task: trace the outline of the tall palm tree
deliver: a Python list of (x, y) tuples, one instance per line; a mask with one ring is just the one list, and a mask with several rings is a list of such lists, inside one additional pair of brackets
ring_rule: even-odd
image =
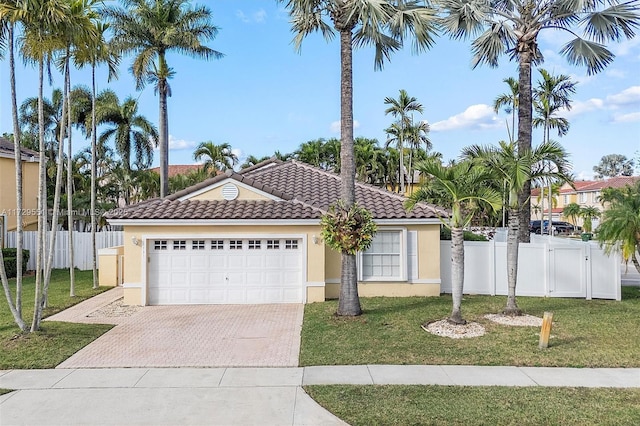
[[(21, 135), (18, 117), (15, 64), (15, 29), (19, 21), (14, 13), (11, 13), (11, 9), (5, 10), (3, 6), (8, 5), (10, 8), (15, 5), (16, 0), (0, 0), (0, 59), (3, 55), (2, 46), (6, 44), (9, 57), (9, 65), (11, 100), (12, 121), (14, 149), (14, 159), (16, 178), (16, 271), (22, 271), (23, 257), (23, 189), (21, 143)], [(4, 267), (4, 261), (0, 252), (0, 272), (2, 276), (2, 283), (8, 305), (17, 325), (22, 331), (26, 331), (27, 326), (22, 316), (22, 273), (16, 273), (16, 281), (15, 304), (10, 291)]]
[(516, 125), (516, 120), (518, 108), (519, 88), (518, 80), (511, 77), (508, 77), (503, 80), (509, 87), (509, 92), (500, 95), (495, 99), (493, 104), (494, 110), (497, 114), (503, 107), (506, 113), (511, 114), (511, 129), (507, 124), (507, 129), (510, 143), (516, 140), (514, 136)]
[[(299, 50), (304, 39), (313, 32), (321, 32), (325, 39), (330, 40), (338, 33), (340, 42), (341, 146), (340, 164), (341, 182), (341, 200), (348, 211), (355, 202), (355, 170), (353, 128), (353, 65), (352, 56), (354, 47), (373, 45), (375, 49), (375, 69), (381, 69), (385, 60), (390, 58), (391, 54), (402, 47), (405, 39), (412, 35), (414, 39), (413, 47), (416, 52), (425, 50), (433, 44), (433, 36), (436, 30), (435, 11), (415, 0), (399, 1), (372, 0), (279, 0), (286, 3), (291, 19), (295, 47)], [(361, 314), (357, 285), (356, 255), (342, 252), (341, 281), (338, 314), (353, 316)]]
[[(562, 136), (566, 135), (569, 129), (569, 123), (567, 119), (556, 115), (559, 109), (571, 110), (571, 102), (570, 95), (575, 93), (575, 87), (576, 83), (571, 81), (571, 77), (564, 75), (554, 76), (544, 69), (539, 70), (542, 78), (534, 89), (533, 93), (534, 109), (536, 113), (532, 121), (533, 127), (543, 127), (543, 141), (550, 141), (549, 133), (552, 128), (557, 129), (558, 136)], [(552, 202), (552, 189), (548, 193), (548, 202), (549, 208), (548, 213), (549, 233), (551, 236), (552, 230), (552, 212), (551, 208)], [(549, 180), (546, 185), (551, 189), (552, 184)]]
[(410, 97), (404, 89), (400, 89), (398, 100), (387, 96), (384, 100), (384, 103), (389, 106), (385, 111), (385, 115), (391, 114), (393, 117), (398, 119), (397, 123), (399, 128), (397, 134), (398, 149), (400, 153), (400, 164), (399, 169), (401, 174), (400, 183), (400, 191), (403, 196), (405, 192), (404, 141), (406, 137), (406, 129), (412, 125), (409, 114), (415, 112), (423, 113), (423, 106), (419, 103), (415, 97)]
[(123, 0), (124, 8), (108, 8), (104, 14), (112, 21), (114, 34), (112, 44), (118, 53), (131, 53), (135, 56), (131, 69), (136, 81), (138, 89), (142, 89), (149, 82), (154, 83), (159, 99), (160, 192), (161, 197), (168, 195), (168, 121), (167, 98), (172, 94), (167, 80), (175, 74), (168, 64), (166, 54), (172, 51), (207, 60), (221, 58), (223, 54), (203, 44), (208, 41), (214, 39), (219, 29), (211, 23), (211, 11), (205, 6), (190, 6), (189, 0)]
[(437, 200), (439, 205), (445, 204), (451, 211), (450, 216), (441, 216), (444, 225), (451, 229), (452, 291), (452, 311), (448, 322), (458, 325), (467, 323), (462, 316), (461, 305), (464, 282), (464, 241), (463, 228), (468, 226), (481, 203), (485, 203), (495, 210), (500, 209), (502, 200), (500, 192), (493, 189), (488, 183), (493, 177), (489, 171), (475, 164), (469, 160), (456, 163), (448, 167), (443, 166), (437, 159), (418, 163), (417, 168), (427, 179), (423, 184), (420, 189), (411, 195), (407, 203), (408, 208), (413, 208), (419, 201), (433, 202)]
[(625, 263), (631, 260), (636, 269), (640, 274), (640, 263), (637, 258), (640, 254), (640, 181), (633, 185), (622, 188), (611, 188), (602, 191), (601, 199), (603, 203), (609, 203), (609, 207), (602, 213), (602, 220), (598, 228), (597, 238), (601, 245), (605, 247), (605, 252), (610, 253), (615, 250), (620, 250)]
[(501, 141), (499, 147), (474, 145), (463, 149), (463, 158), (471, 160), (485, 168), (492, 170), (496, 179), (501, 183), (505, 181), (508, 195), (507, 204), (509, 209), (507, 251), (507, 268), (508, 290), (507, 304), (504, 313), (512, 315), (521, 315), (521, 311), (517, 306), (515, 293), (517, 281), (519, 233), (519, 218), (521, 206), (518, 199), (518, 195), (527, 182), (540, 182), (551, 178), (563, 182), (572, 180), (569, 174), (570, 165), (567, 160), (567, 154), (563, 147), (554, 141), (545, 142), (531, 150), (527, 150), (523, 153), (519, 152), (519, 146), (514, 142), (508, 143)]
[(153, 148), (158, 145), (158, 129), (147, 119), (138, 113), (138, 102), (131, 97), (127, 97), (121, 104), (117, 95), (111, 90), (104, 90), (98, 96), (96, 103), (96, 122), (108, 126), (99, 136), (99, 143), (102, 144), (113, 138), (115, 142), (115, 149), (119, 156), (126, 171), (131, 171), (132, 167), (131, 162), (132, 154), (137, 169), (144, 169), (150, 166), (153, 160)]
[(120, 58), (110, 47), (105, 38), (105, 34), (110, 25), (95, 20), (95, 37), (89, 40), (84, 46), (77, 48), (74, 57), (75, 65), (81, 68), (87, 65), (91, 65), (91, 106), (90, 125), (85, 124), (85, 135), (90, 133), (91, 141), (91, 201), (90, 205), (91, 215), (92, 250), (93, 289), (98, 289), (97, 253), (96, 242), (97, 215), (96, 217), (97, 197), (97, 158), (98, 153), (97, 134), (96, 99), (97, 95), (96, 88), (96, 69), (99, 64), (106, 64), (108, 68), (108, 81), (117, 77), (117, 69)]
[[(438, 0), (443, 12), (442, 25), (447, 34), (456, 39), (474, 37), (471, 46), (473, 55), (472, 64), (474, 68), (478, 65), (484, 63), (497, 68), (501, 54), (507, 54), (518, 63), (518, 140), (520, 156), (532, 149), (532, 99), (531, 66), (543, 62), (542, 52), (538, 47), (538, 38), (542, 32), (563, 31), (572, 38), (559, 51), (571, 64), (585, 66), (589, 75), (600, 72), (613, 61), (614, 55), (603, 45), (610, 41), (633, 38), (640, 19), (636, 1), (620, 2), (616, 0), (586, 1), (548, 0), (543, 2), (531, 0), (490, 1), (480, 0)], [(519, 201), (522, 206), (519, 219), (521, 240), (529, 243), (530, 198), (531, 182), (525, 182), (519, 195)], [(582, 30), (582, 37), (577, 33)]]
[(206, 141), (199, 144), (194, 152), (193, 157), (195, 161), (204, 161), (204, 170), (214, 175), (218, 169), (223, 171), (231, 169), (238, 163), (238, 158), (233, 152), (231, 145), (227, 143), (224, 143), (217, 145), (210, 141)]

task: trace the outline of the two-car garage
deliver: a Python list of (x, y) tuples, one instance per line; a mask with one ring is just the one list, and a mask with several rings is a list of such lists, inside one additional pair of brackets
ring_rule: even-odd
[(248, 304), (271, 303), (304, 303), (303, 270), (303, 250), (302, 239), (287, 236), (279, 238), (274, 237), (236, 238), (223, 237), (219, 238), (202, 238), (198, 237), (174, 239), (166, 238), (154, 238), (147, 241), (148, 258), (147, 295), (147, 304), (152, 305), (183, 304)]

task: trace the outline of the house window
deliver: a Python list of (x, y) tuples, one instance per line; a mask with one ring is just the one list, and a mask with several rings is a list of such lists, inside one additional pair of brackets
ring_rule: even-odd
[(203, 240), (196, 240), (192, 241), (192, 250), (205, 250), (205, 241)]
[(224, 249), (224, 241), (222, 240), (212, 240), (211, 243), (211, 249), (214, 250), (220, 250)]
[(184, 240), (177, 240), (173, 241), (173, 250), (186, 250), (186, 241)]
[(267, 240), (267, 248), (268, 250), (275, 249), (279, 249), (280, 244), (279, 246), (280, 241), (278, 240)]
[(167, 250), (167, 240), (155, 240), (154, 243), (154, 250)]
[(587, 199), (587, 193), (583, 192), (582, 191), (579, 195), (578, 200), (579, 198), (579, 203), (583, 204), (586, 203)]
[(363, 280), (373, 280), (377, 279), (388, 280), (394, 279), (401, 280), (402, 276), (401, 260), (402, 256), (402, 246), (401, 242), (402, 231), (379, 231), (376, 235), (369, 249), (361, 254), (361, 272)]
[(242, 240), (231, 240), (230, 243), (229, 249), (232, 250), (241, 250), (242, 248)]
[(298, 240), (285, 240), (285, 249), (298, 249)]
[(262, 248), (261, 247), (261, 241), (259, 240), (249, 240), (248, 243), (248, 249), (253, 250)]

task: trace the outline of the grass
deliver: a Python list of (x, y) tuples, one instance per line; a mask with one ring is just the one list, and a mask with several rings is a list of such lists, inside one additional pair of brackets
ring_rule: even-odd
[[(33, 333), (22, 333), (16, 325), (7, 305), (4, 295), (0, 299), (0, 369), (26, 369), (53, 368), (83, 347), (114, 326), (107, 325), (80, 324), (42, 321), (40, 331)], [(92, 271), (76, 271), (76, 298), (69, 297), (69, 287), (68, 270), (53, 270), (49, 291), (48, 306), (43, 313), (43, 317), (50, 316), (86, 299), (106, 290), (108, 288), (92, 289)], [(29, 325), (33, 315), (35, 277), (26, 277), (23, 281), (23, 318)], [(14, 279), (9, 282), (15, 284)]]
[(546, 425), (550, 424), (573, 425), (640, 425), (640, 389), (542, 388), (419, 386), (359, 386), (333, 385), (329, 386), (306, 386), (305, 390), (321, 405), (351, 425), (514, 425)]
[(487, 333), (481, 337), (469, 339), (452, 339), (433, 335), (422, 330), (420, 324), (444, 318), (451, 312), (451, 296), (428, 298), (362, 298), (363, 315), (356, 318), (339, 318), (334, 315), (338, 303), (334, 301), (306, 305), (302, 333), (300, 365), (407, 364), (431, 364), (597, 367), (640, 367), (640, 288), (623, 287), (623, 301), (519, 297), (518, 304), (526, 313), (541, 317), (546, 310), (555, 313), (549, 348), (544, 350), (538, 349), (539, 327), (507, 327), (484, 319), (483, 314), (500, 312), (506, 301), (505, 296), (465, 296), (462, 305), (463, 314), (467, 320), (476, 321), (485, 326)]

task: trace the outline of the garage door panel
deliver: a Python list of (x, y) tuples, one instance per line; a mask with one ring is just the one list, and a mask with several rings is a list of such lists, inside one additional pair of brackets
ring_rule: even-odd
[[(148, 304), (236, 304), (259, 303), (299, 303), (303, 301), (302, 276), (301, 241), (296, 239), (249, 239), (217, 239), (187, 238), (179, 240), (152, 241), (150, 251), (148, 294)], [(156, 246), (167, 248), (155, 250)]]

